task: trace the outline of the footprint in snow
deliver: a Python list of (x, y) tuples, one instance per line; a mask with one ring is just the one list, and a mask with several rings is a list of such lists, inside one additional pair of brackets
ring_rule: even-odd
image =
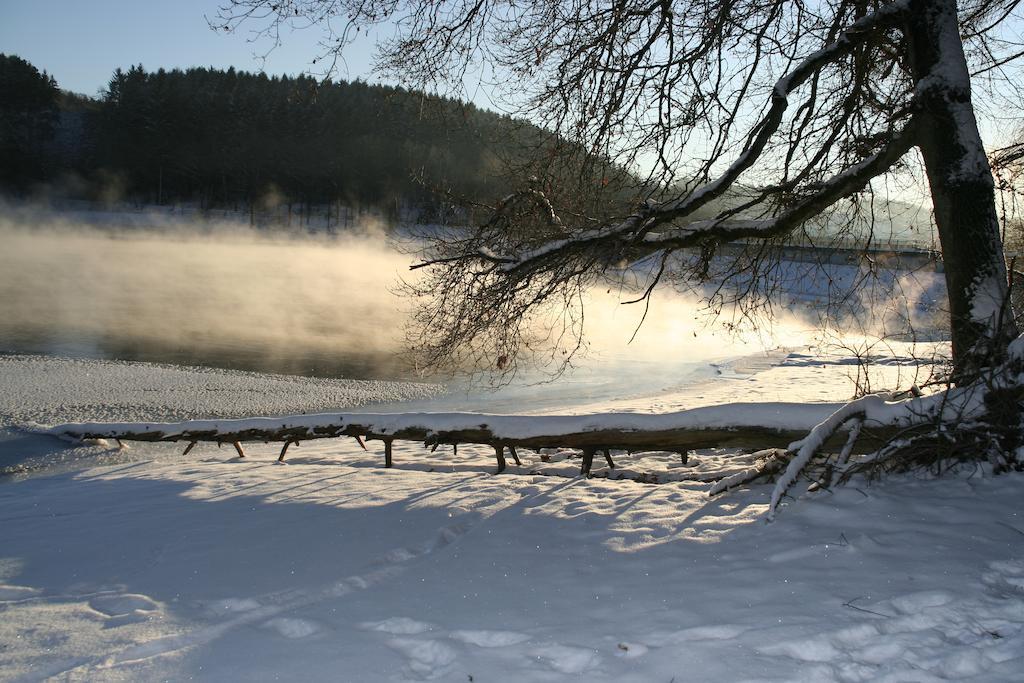
[(414, 635), (423, 633), (434, 629), (434, 625), (424, 622), (417, 621), (406, 617), (393, 617), (377, 622), (365, 622), (359, 625), (365, 630), (377, 631), (395, 635)]
[(417, 553), (405, 548), (399, 548), (388, 552), (384, 557), (386, 561), (393, 563), (403, 563), (415, 558)]
[(943, 590), (921, 591), (895, 597), (876, 604), (862, 603), (876, 614), (833, 631), (804, 628), (798, 638), (788, 637), (758, 646), (757, 651), (764, 655), (783, 656), (825, 667), (822, 677), (861, 681), (878, 680), (882, 672), (888, 672), (890, 680), (962, 680), (985, 675), (992, 680), (1018, 680), (1020, 653), (1024, 651), (1024, 601), (1024, 561), (991, 562), (981, 581), (989, 588), (989, 596), (956, 595)]
[(1024, 594), (1024, 560), (1006, 560), (989, 562), (990, 571), (986, 572), (982, 575), (982, 582), (989, 587), (990, 591), (1001, 597), (1007, 597), (1013, 595), (1019, 596)]
[(832, 642), (830, 634), (805, 637), (758, 646), (757, 651), (763, 654), (774, 656), (784, 656), (805, 662), (824, 663), (835, 661), (840, 658), (841, 652)]
[(484, 648), (502, 647), (520, 644), (530, 639), (530, 635), (509, 631), (475, 630), (458, 630), (450, 633), (449, 638), (471, 645)]
[(417, 677), (426, 678), (435, 678), (447, 673), (447, 667), (454, 662), (457, 657), (455, 650), (440, 641), (428, 639), (395, 638), (388, 641), (388, 646), (396, 650), (406, 657), (409, 671)]
[(954, 600), (954, 596), (946, 591), (920, 591), (891, 599), (889, 603), (897, 612), (908, 615), (915, 615), (928, 608), (939, 607), (948, 604)]
[(726, 640), (734, 638), (746, 631), (749, 627), (729, 624), (719, 624), (693, 627), (673, 632), (653, 634), (644, 639), (648, 645), (661, 646), (686, 642), (710, 640)]
[(300, 639), (313, 635), (321, 630), (320, 626), (316, 623), (305, 619), (280, 617), (269, 620), (263, 624), (264, 628), (268, 628), (275, 631), (284, 638), (293, 639)]
[(571, 674), (579, 674), (597, 667), (600, 662), (600, 655), (593, 649), (553, 644), (530, 649), (530, 654), (544, 662), (554, 670), (560, 673)]

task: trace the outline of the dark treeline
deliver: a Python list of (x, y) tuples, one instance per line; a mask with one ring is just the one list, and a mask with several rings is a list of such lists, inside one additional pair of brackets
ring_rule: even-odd
[[(378, 207), (388, 212), (412, 208), (425, 219), (445, 205), (492, 200), (507, 192), (510, 172), (544, 177), (552, 171), (537, 172), (536, 159), (566, 158), (545, 147), (558, 144), (532, 126), (467, 104), (398, 88), (355, 82), (320, 82), (308, 77), (276, 77), (239, 71), (202, 68), (149, 72), (141, 66), (115, 71), (106, 91), (96, 100), (59, 91), (54, 79), (17, 57), (0, 55), (0, 116), (4, 117), (0, 179), (8, 192), (27, 193), (48, 186), (86, 198), (115, 198), (155, 204), (190, 202), (206, 208), (252, 206), (278, 202)], [(586, 183), (594, 187), (608, 185), (608, 170), (588, 167)]]
[(52, 146), (59, 115), (60, 92), (53, 78), (17, 57), (0, 54), (0, 181), (5, 187), (18, 189), (43, 179), (54, 169), (48, 159), (53, 156)]
[(392, 205), (399, 201), (416, 204), (432, 200), (434, 186), (450, 187), (458, 194), (479, 198), (488, 195), (487, 182), (496, 180), (497, 156), (493, 141), (510, 138), (512, 122), (474, 107), (362, 82), (321, 84), (308, 77), (293, 78), (207, 69), (146, 72), (140, 66), (114, 74), (97, 116), (97, 165), (122, 175), (129, 194), (141, 194), (158, 203), (174, 200), (193, 200), (205, 205), (256, 201), (279, 194), (299, 203), (322, 203), (339, 200), (349, 204)]

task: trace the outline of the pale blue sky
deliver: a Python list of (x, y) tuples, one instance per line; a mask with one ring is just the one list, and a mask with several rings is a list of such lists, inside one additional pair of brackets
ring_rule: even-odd
[[(248, 42), (245, 32), (227, 35), (210, 30), (205, 17), (216, 17), (219, 0), (0, 0), (0, 52), (18, 55), (54, 76), (61, 88), (90, 95), (105, 88), (115, 68), (141, 63), (148, 69), (201, 66), (258, 71), (263, 64), (253, 55), (258, 48)], [(308, 69), (310, 60), (316, 55), (318, 31), (311, 29), (283, 36), (284, 44), (268, 57), (264, 69), (271, 74), (296, 74)], [(368, 41), (346, 52), (348, 70), (342, 69), (339, 78), (370, 77), (371, 49)]]
[[(215, 18), (221, 0), (0, 0), (0, 52), (19, 56), (52, 74), (63, 89), (94, 96), (106, 87), (114, 70), (140, 63), (148, 69), (207, 66), (293, 75), (311, 69), (310, 61), (318, 54), (319, 29), (292, 31), (282, 35), (283, 45), (270, 54), (264, 64), (258, 57), (269, 46), (265, 43), (255, 45), (249, 42), (249, 26), (234, 34), (217, 33), (210, 29), (206, 17)], [(373, 44), (378, 32), (349, 47), (345, 54), (346, 62), (335, 75), (339, 78), (375, 80), (371, 72)], [(980, 121), (984, 138), (990, 147), (1005, 143), (1017, 130), (1019, 111), (1013, 107), (1011, 123), (993, 121), (991, 112)], [(464, 95), (482, 107), (505, 111), (491, 100), (488, 86), (468, 81)]]

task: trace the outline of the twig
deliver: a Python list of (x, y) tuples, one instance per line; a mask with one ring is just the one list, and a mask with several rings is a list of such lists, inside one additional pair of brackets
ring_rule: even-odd
[(1021, 530), (1007, 523), (1000, 521), (996, 521), (996, 523), (1009, 529), (1019, 534), (1024, 535), (1024, 531)]
[(892, 616), (857, 606), (853, 604), (856, 601), (864, 598), (866, 596), (860, 596), (843, 603), (843, 606), (862, 612), (886, 618), (892, 618)]

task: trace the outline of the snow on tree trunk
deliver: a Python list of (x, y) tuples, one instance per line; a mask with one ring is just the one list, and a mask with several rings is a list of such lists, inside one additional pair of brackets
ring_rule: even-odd
[(978, 130), (971, 98), (970, 77), (959, 32), (956, 0), (911, 0), (905, 32), (919, 106), (920, 134), (919, 147), (925, 163), (942, 250), (949, 299), (955, 381), (962, 383), (976, 378), (981, 368), (1001, 362), (1007, 344), (1017, 336), (1012, 316), (1006, 314), (1007, 276), (995, 204), (993, 178)]

